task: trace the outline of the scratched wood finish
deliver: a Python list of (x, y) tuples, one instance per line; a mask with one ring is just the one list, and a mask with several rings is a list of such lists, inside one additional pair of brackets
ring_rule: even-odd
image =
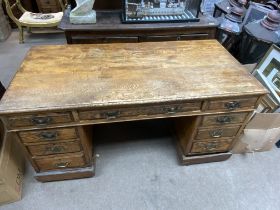
[(223, 152), (228, 151), (232, 141), (231, 139), (222, 139), (218, 141), (211, 141), (195, 142), (193, 143), (191, 151), (192, 154), (207, 154), (212, 153)]
[(27, 55), (19, 70), (0, 103), (0, 114), (24, 112), (30, 110), (44, 111), (42, 110), (60, 109), (122, 105), (129, 105), (198, 99), (214, 98), (265, 94), (266, 90), (215, 40), (204, 40), (200, 41), (165, 42), (160, 43), (141, 43), (129, 44), (125, 43), (92, 45), (71, 45), (43, 46), (33, 47)]
[[(216, 139), (224, 137), (233, 137), (236, 135), (240, 128), (240, 126), (231, 126), (227, 127), (219, 126), (220, 127), (208, 128), (199, 128), (196, 137), (194, 138), (198, 140), (211, 139)], [(217, 134), (215, 134), (215, 132), (219, 133)], [(218, 136), (216, 137), (215, 135), (216, 135)]]
[(68, 154), (60, 154), (52, 155), (47, 157), (39, 158), (39, 157), (35, 159), (34, 160), (38, 166), (41, 172), (42, 171), (53, 170), (71, 168), (81, 167), (86, 166), (86, 164), (83, 153), (70, 153), (70, 155)]
[(70, 153), (75, 152), (79, 152), (81, 149), (80, 143), (77, 141), (71, 141), (73, 142), (61, 143), (53, 143), (38, 145), (31, 145), (27, 146), (28, 151), (29, 151), (32, 156), (45, 156), (55, 154)]
[[(232, 124), (243, 123), (245, 119), (248, 114), (248, 112), (244, 112), (246, 113), (236, 113), (216, 115), (212, 115), (204, 116), (201, 121), (201, 126), (212, 126), (219, 125)], [(227, 120), (224, 120), (225, 119)]]
[(47, 123), (43, 123), (43, 125), (46, 124), (53, 124), (68, 123), (73, 121), (73, 118), (70, 112), (60, 112), (62, 113), (57, 113), (39, 114), (35, 114), (33, 113), (29, 115), (23, 115), (25, 116), (17, 115), (13, 116), (8, 119), (8, 123), (10, 127), (18, 127), (33, 126), (40, 125), (40, 119), (45, 121), (46, 119), (47, 121)]
[(37, 143), (47, 143), (55, 141), (70, 141), (74, 139), (78, 138), (76, 128), (64, 128), (62, 129), (47, 129), (36, 131), (22, 131), (18, 133), (19, 136), (21, 140), (24, 144)]

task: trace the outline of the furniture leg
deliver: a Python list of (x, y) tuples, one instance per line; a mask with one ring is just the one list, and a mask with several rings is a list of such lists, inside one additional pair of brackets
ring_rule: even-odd
[(23, 33), (23, 27), (21, 26), (17, 27), (19, 28), (19, 42), (20, 44), (24, 43), (24, 33), (23, 35), (24, 31)]

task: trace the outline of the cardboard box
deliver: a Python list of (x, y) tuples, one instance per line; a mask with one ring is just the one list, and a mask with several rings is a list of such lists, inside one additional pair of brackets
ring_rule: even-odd
[(233, 153), (237, 154), (249, 152), (259, 152), (271, 150), (275, 144), (280, 138), (280, 113), (256, 113), (255, 115), (244, 129), (244, 133), (237, 142), (234, 147), (232, 151)]
[(4, 140), (2, 144), (0, 156), (0, 205), (7, 203), (13, 202), (17, 201), (21, 199), (22, 185), (23, 180), (24, 162), (24, 158), (20, 146), (17, 142), (17, 139), (13, 139), (11, 134), (8, 133), (4, 135)]

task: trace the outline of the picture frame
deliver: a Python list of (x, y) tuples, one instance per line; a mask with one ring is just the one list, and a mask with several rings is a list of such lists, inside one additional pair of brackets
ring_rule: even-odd
[(256, 67), (253, 73), (253, 75), (257, 75), (267, 82), (268, 85), (269, 83), (270, 88), (272, 88), (276, 94), (276, 95), (280, 96), (280, 48), (275, 45), (272, 45), (265, 55)]
[(251, 1), (249, 4), (249, 6), (245, 16), (242, 23), (242, 26), (246, 26), (245, 25), (254, 21), (263, 19), (267, 14), (270, 10), (271, 11), (269, 8), (265, 7), (261, 4), (254, 2)]
[(279, 105), (280, 103), (280, 98), (276, 92), (273, 88), (268, 82), (264, 76), (263, 76), (261, 72), (257, 71), (256, 71), (254, 76), (266, 87), (269, 92), (269, 94), (273, 100), (274, 101)]
[(140, 23), (138, 24), (149, 23), (169, 23), (190, 22), (197, 22), (200, 20), (198, 16), (199, 16), (199, 12), (200, 8), (201, 0), (122, 0), (123, 7), (122, 18), (122, 23), (135, 24)]

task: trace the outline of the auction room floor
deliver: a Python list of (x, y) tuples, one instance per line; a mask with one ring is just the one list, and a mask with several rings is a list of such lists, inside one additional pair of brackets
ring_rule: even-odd
[[(92, 178), (68, 181), (45, 183), (39, 183), (32, 176), (33, 170), (29, 165), (25, 175), (22, 201), (2, 206), (0, 210), (70, 210), (74, 209), (115, 210), (188, 210), (198, 210), (202, 209), (211, 210), (252, 210), (280, 210), (280, 149), (275, 148), (271, 151), (244, 155), (233, 155), (228, 161), (190, 166), (179, 166), (177, 159), (174, 142), (167, 129), (165, 122), (150, 121), (146, 123), (141, 122), (130, 125), (123, 123), (96, 129), (97, 138), (110, 141), (105, 144), (99, 144), (96, 149), (97, 161), (96, 176)], [(66, 44), (63, 34), (34, 35), (26, 36), (26, 44), (18, 44), (18, 35), (15, 30), (8, 40), (0, 45), (0, 80), (7, 87), (16, 71), (19, 67), (26, 53), (31, 46), (49, 44)], [(43, 65), (41, 71), (45, 71)], [(102, 129), (107, 131), (102, 133)]]

